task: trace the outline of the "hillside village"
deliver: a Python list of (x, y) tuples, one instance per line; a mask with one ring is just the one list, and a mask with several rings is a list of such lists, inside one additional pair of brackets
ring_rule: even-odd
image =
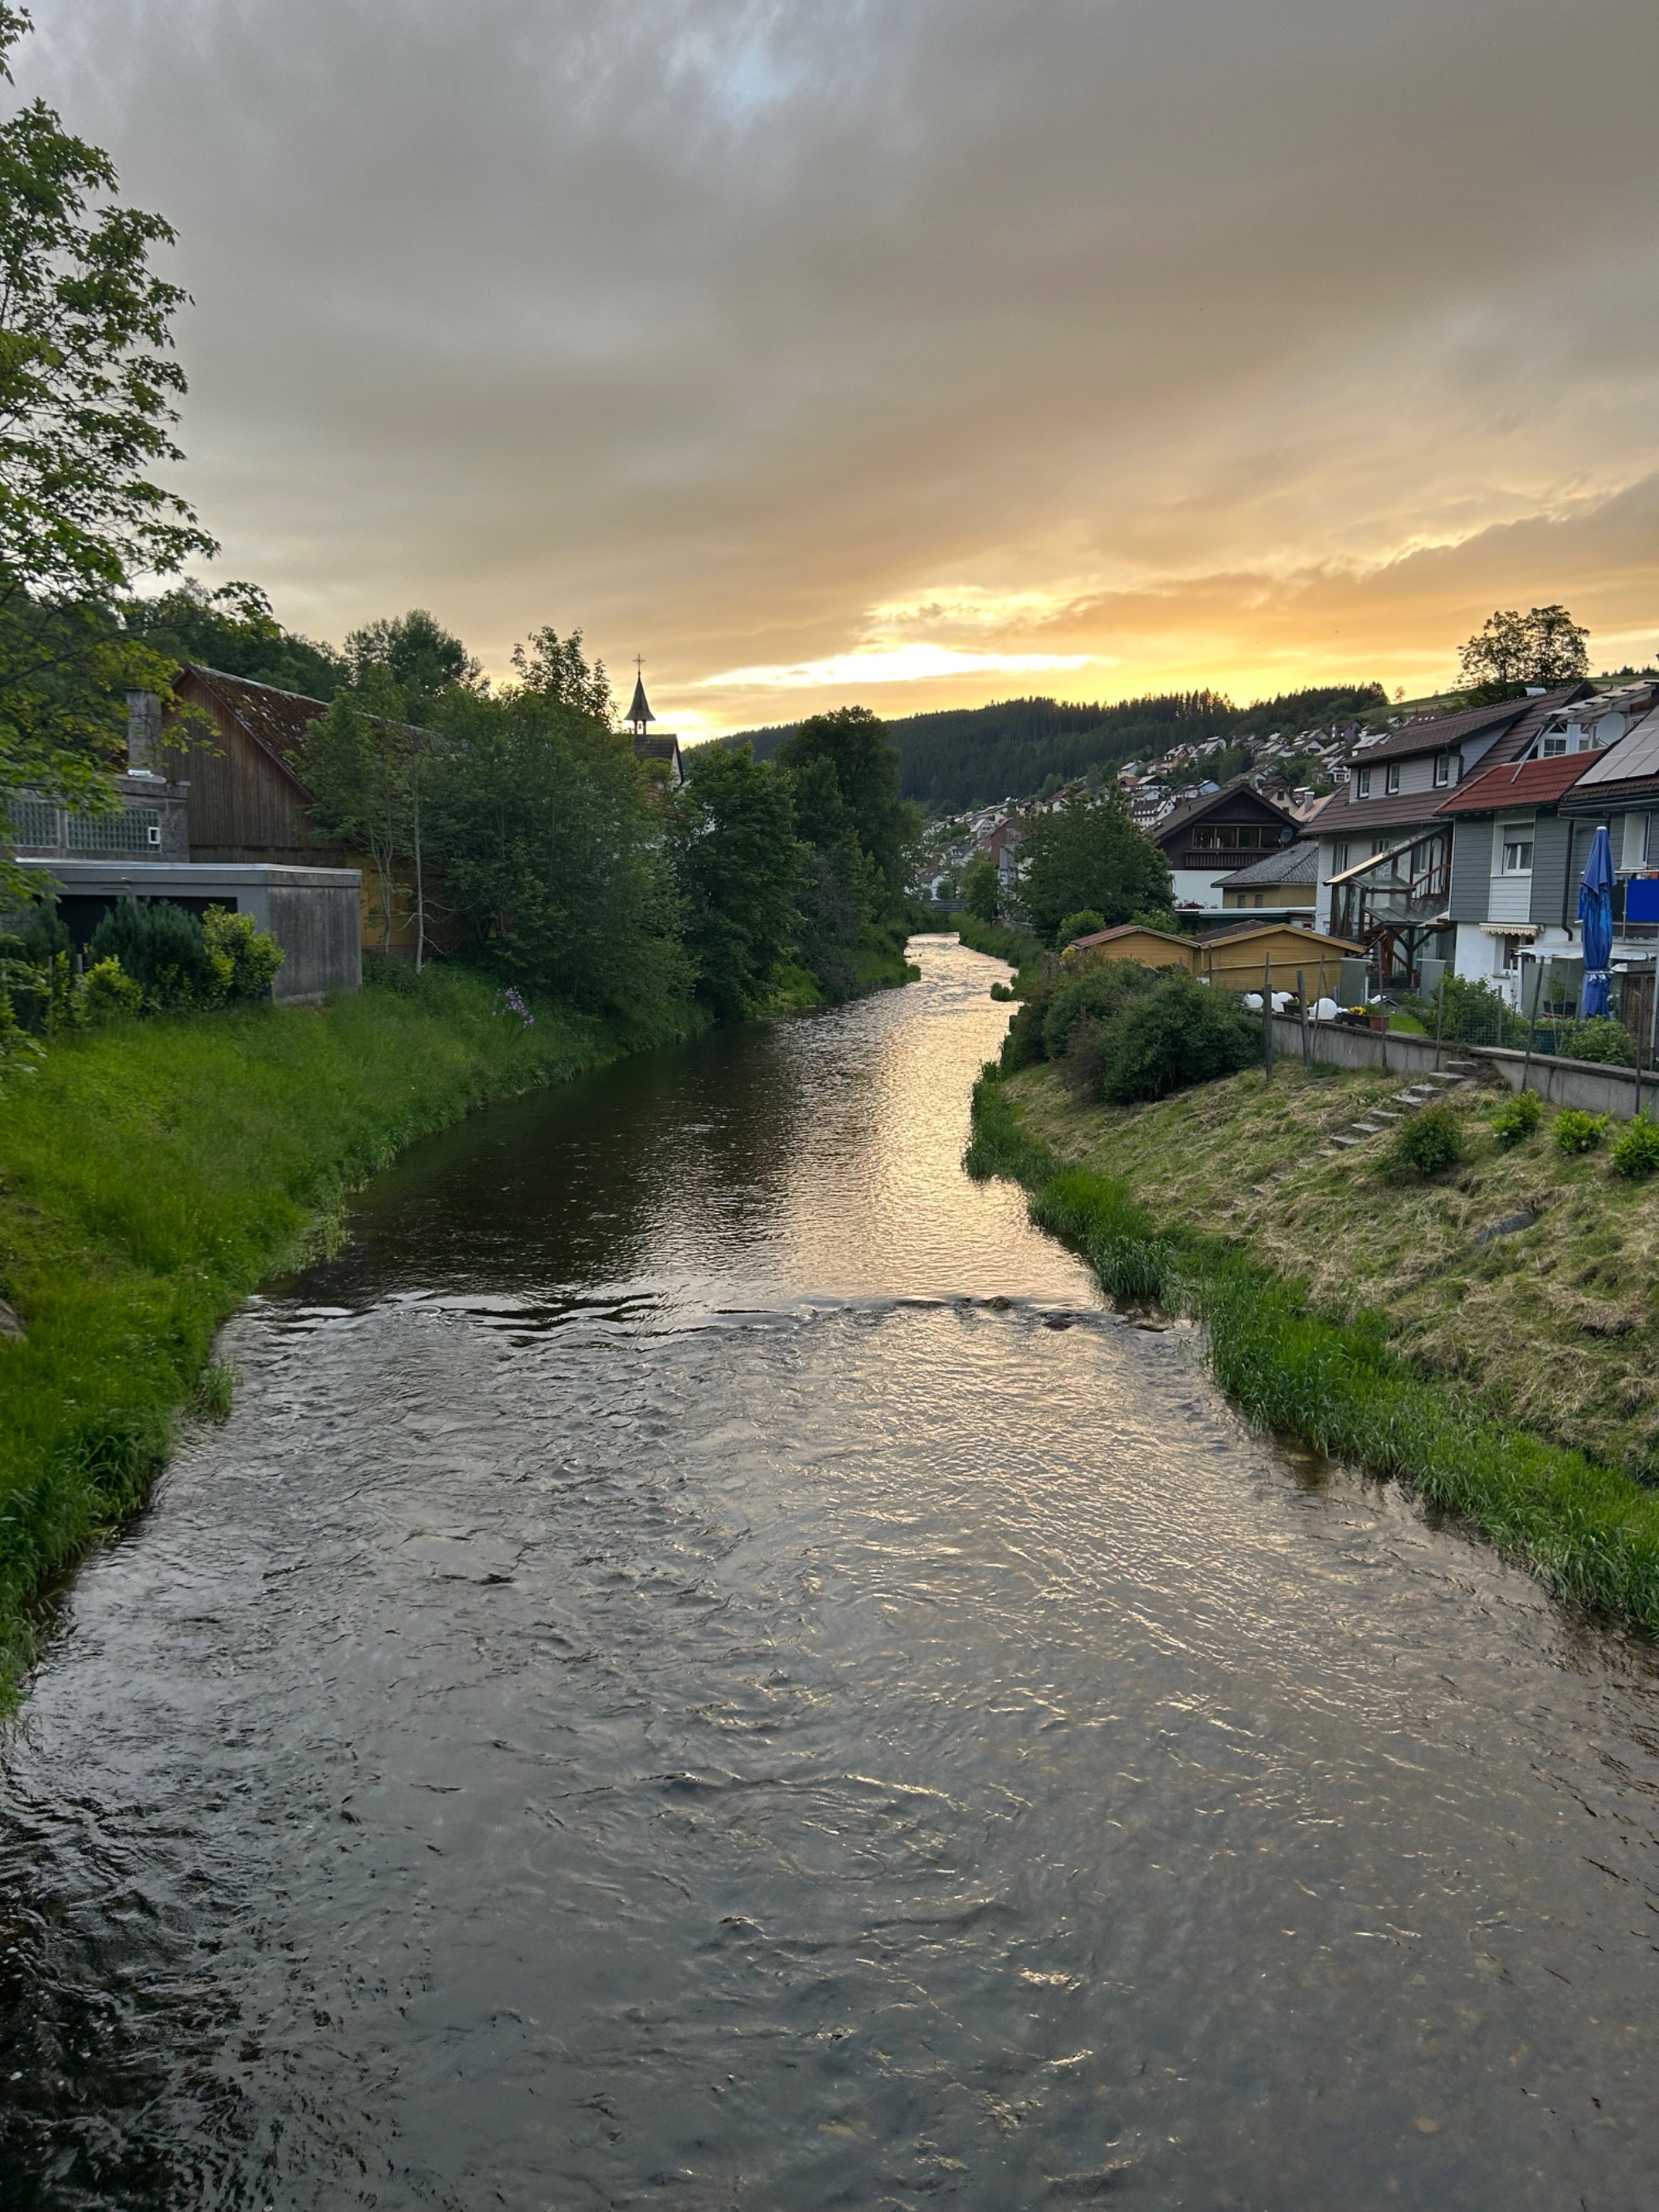
[(1177, 744), (1157, 758), (1088, 773), (1034, 797), (946, 817), (931, 826), (925, 890), (936, 902), (949, 902), (976, 856), (994, 861), (1008, 913), (1018, 913), (1022, 846), (1035, 820), (1115, 787), (1136, 825), (1162, 850), (1172, 872), (1174, 918), (1189, 932), (1243, 927), (1252, 912), (1343, 939), (1366, 964), (1369, 996), (1396, 1000), (1430, 990), (1443, 973), (1481, 984), (1510, 1009), (1576, 1002), (1584, 965), (1576, 893), (1596, 828), (1607, 828), (1614, 873), (1611, 1012), (1648, 1042), (1659, 929), (1659, 840), (1649, 832), (1659, 800), (1659, 677), (1623, 672), (1559, 685), (1508, 686), (1509, 695), (1471, 706), (1454, 695), (1268, 737), (1249, 747), (1249, 763), (1223, 781), (1205, 770), (1241, 748), (1228, 738)]

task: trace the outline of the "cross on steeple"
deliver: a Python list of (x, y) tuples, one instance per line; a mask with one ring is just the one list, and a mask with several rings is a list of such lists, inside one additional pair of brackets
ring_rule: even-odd
[(643, 662), (641, 655), (635, 654), (636, 684), (626, 719), (637, 737), (644, 737), (649, 724), (656, 719), (649, 706), (643, 685), (642, 672)]

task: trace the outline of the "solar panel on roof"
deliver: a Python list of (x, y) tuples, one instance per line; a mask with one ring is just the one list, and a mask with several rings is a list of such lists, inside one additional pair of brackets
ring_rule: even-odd
[(1621, 742), (1611, 747), (1587, 769), (1579, 781), (1577, 788), (1659, 775), (1659, 708), (1656, 708)]

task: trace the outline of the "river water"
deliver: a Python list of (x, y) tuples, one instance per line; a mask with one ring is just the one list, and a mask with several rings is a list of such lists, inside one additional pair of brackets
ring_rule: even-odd
[(1533, 1585), (1385, 1490), (1285, 1455), (1245, 1431), (1203, 1376), (1192, 1338), (1115, 1317), (1010, 1190), (962, 1176), (969, 1080), (1002, 1029), (988, 961), (924, 939), (922, 983), (816, 1019), (721, 1035), (489, 1113), (412, 1152), (365, 1198), (342, 1254), (254, 1303), (226, 1334), (241, 1381), (229, 1423), (191, 1439), (137, 1525), (82, 1571), (5, 1758), (0, 1802), (0, 2203), (21, 2208), (743, 2208), (1053, 2206), (1638, 2209), (1655, 2204), (1659, 1710), (1651, 1652), (1567, 1620)]

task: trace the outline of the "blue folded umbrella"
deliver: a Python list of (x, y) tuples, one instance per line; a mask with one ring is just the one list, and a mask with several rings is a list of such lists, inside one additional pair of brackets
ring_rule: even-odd
[(1584, 964), (1580, 1009), (1581, 1019), (1607, 1015), (1610, 1004), (1609, 963), (1613, 941), (1612, 893), (1614, 878), (1607, 829), (1602, 825), (1596, 830), (1581, 883), (1578, 902)]

